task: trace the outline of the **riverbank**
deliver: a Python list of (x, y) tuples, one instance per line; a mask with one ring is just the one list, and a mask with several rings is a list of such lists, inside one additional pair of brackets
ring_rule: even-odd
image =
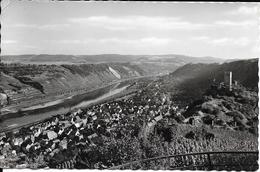
[[(110, 96), (103, 99), (99, 99), (98, 101), (94, 101), (84, 107), (87, 108), (97, 104), (101, 104), (101, 103), (113, 101), (114, 99), (121, 98), (127, 96), (133, 96), (138, 91), (134, 90), (125, 90), (121, 92)], [(36, 125), (43, 122), (44, 121), (50, 118), (58, 116), (62, 114), (62, 113), (54, 115), (53, 115), (44, 119), (38, 120), (40, 121), (35, 121), (35, 122), (23, 125), (18, 125), (14, 124), (8, 125), (10, 126), (6, 128), (2, 130), (1, 128), (0, 130), (0, 134), (2, 133), (6, 133), (11, 131), (15, 132), (22, 128), (31, 126), (32, 125)], [(73, 109), (70, 109), (67, 113), (70, 111), (73, 111)]]
[(36, 109), (32, 109), (25, 111), (21, 111), (18, 113), (9, 114), (9, 116), (5, 116), (0, 124), (0, 132), (5, 132), (33, 124), (34, 123), (39, 122), (48, 118), (61, 114), (66, 114), (74, 109), (81, 108), (85, 108), (89, 106), (110, 100), (130, 94), (134, 92), (139, 89), (134, 84), (136, 83), (136, 79), (132, 79), (134, 80), (129, 80), (114, 84), (83, 94), (74, 96), (69, 99), (65, 99), (65, 100), (58, 104), (42, 108)]
[(105, 85), (100, 86), (97, 88), (85, 88), (72, 90), (68, 92), (65, 92), (64, 90), (64, 94), (50, 95), (46, 96), (45, 98), (35, 99), (32, 101), (26, 101), (19, 104), (12, 104), (3, 108), (2, 107), (0, 111), (3, 113), (0, 113), (0, 115), (1, 119), (5, 119), (5, 116), (11, 114), (12, 114), (23, 111), (42, 108), (55, 105), (61, 103), (65, 100), (67, 99), (71, 99), (74, 96), (86, 94), (94, 91), (97, 90), (119, 83), (125, 82), (128, 81), (133, 81), (144, 78), (149, 78), (154, 76), (141, 76), (139, 77), (135, 77), (131, 78), (123, 79), (116, 81), (104, 84)]

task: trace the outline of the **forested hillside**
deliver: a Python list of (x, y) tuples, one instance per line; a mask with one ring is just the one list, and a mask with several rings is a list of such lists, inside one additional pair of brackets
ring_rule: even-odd
[(192, 101), (192, 99), (199, 99), (205, 91), (213, 82), (214, 79), (216, 83), (223, 82), (224, 76), (224, 71), (231, 71), (233, 74), (233, 81), (237, 81), (240, 84), (252, 90), (258, 90), (258, 59), (253, 59), (249, 60), (244, 60), (236, 61), (228, 63), (220, 64), (215, 63), (213, 64), (188, 64), (183, 66), (179, 68), (174, 72), (166, 76), (161, 79), (162, 85), (164, 85), (164, 89), (168, 89), (180, 93), (175, 96), (182, 100)]

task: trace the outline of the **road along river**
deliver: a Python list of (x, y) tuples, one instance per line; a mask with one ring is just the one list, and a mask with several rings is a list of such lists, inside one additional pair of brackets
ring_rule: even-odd
[(80, 108), (84, 108), (92, 104), (96, 103), (119, 93), (127, 89), (134, 81), (121, 81), (123, 82), (113, 84), (97, 89), (93, 91), (78, 95), (72, 96), (67, 98), (54, 101), (43, 104), (30, 107), (22, 109), (18, 112), (7, 114), (9, 116), (0, 122), (0, 133), (5, 131), (10, 130), (38, 122), (55, 115), (68, 113), (69, 111)]

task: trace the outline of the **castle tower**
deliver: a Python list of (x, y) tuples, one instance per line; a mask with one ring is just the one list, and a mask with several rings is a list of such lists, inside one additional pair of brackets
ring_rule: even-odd
[[(0, 68), (0, 82), (2, 79), (2, 73)], [(0, 67), (2, 62), (1, 59), (1, 55), (0, 57)]]
[(225, 85), (229, 88), (230, 91), (232, 91), (232, 72), (231, 71), (227, 71), (225, 72), (224, 73), (224, 81)]

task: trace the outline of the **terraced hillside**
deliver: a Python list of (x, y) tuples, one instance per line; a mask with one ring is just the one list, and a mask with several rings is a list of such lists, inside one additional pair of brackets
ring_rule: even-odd
[(0, 92), (7, 94), (9, 100), (9, 104), (15, 103), (19, 103), (23, 101), (37, 98), (41, 98), (47, 96), (58, 95), (67, 92), (75, 91), (83, 89), (86, 90), (96, 88), (108, 83), (116, 81), (133, 77), (137, 77), (142, 76), (146, 74), (144, 70), (135, 65), (132, 65), (128, 63), (112, 63), (108, 64), (93, 64), (71, 65), (36, 65), (14, 64), (2, 64), (0, 68), (1, 74), (0, 90), (3, 90)]

